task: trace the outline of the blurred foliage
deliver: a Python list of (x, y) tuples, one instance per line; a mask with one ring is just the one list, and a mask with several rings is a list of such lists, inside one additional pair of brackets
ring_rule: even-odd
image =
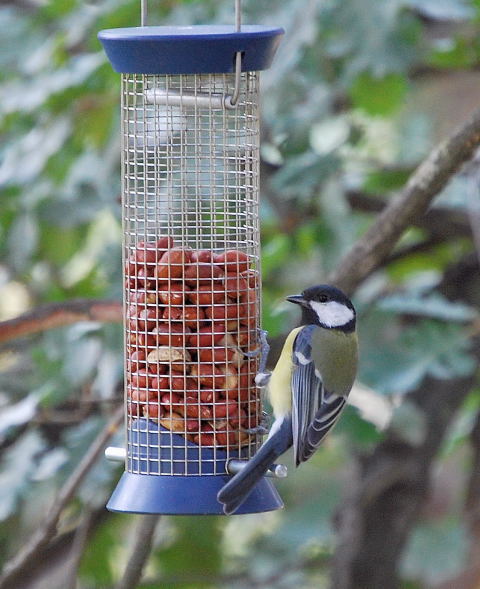
[[(426, 93), (429, 103), (442, 101), (434, 79), (477, 69), (480, 59), (480, 2), (473, 0), (293, 0), (270, 3), (243, 0), (245, 21), (284, 26), (287, 31), (272, 69), (262, 74), (263, 145), (262, 221), (264, 293), (264, 325), (272, 337), (283, 334), (296, 320), (281, 299), (313, 280), (322, 281), (372, 220), (370, 209), (356, 207), (350, 196), (356, 192), (383, 202), (404, 185), (410, 172), (437, 140), (438, 111), (418, 98)], [(0, 320), (42, 303), (79, 297), (104, 298), (121, 296), (119, 77), (108, 65), (96, 37), (99, 29), (139, 24), (138, 0), (59, 0), (39, 1), (0, 4), (0, 186), (3, 194), (0, 221)], [(41, 520), (41, 515), (105, 421), (121, 387), (121, 327), (84, 323), (51, 331), (0, 352), (1, 532), (2, 560), (13, 554)], [(192, 587), (327, 587), (329, 558), (336, 542), (332, 521), (350, 467), (352, 451), (373, 446), (383, 434), (350, 407), (339, 427), (308, 465), (278, 485), (288, 507), (284, 512), (234, 518), (164, 518), (143, 587)], [(396, 259), (364, 284), (356, 295), (363, 355), (359, 381), (371, 390), (373, 404), (385, 394), (394, 413), (393, 424), (412, 443), (421, 436), (423, 423), (401, 399), (428, 375), (449, 379), (475, 371), (471, 337), (478, 328), (478, 310), (464, 302), (451, 302), (438, 291), (446, 271), (475, 249), (467, 229), (455, 239), (434, 242), (429, 249), (400, 250), (428, 240), (428, 229), (407, 232)], [(461, 570), (466, 557), (466, 533), (459, 513), (453, 507), (433, 521), (419, 521), (402, 564), (405, 587), (431, 587)], [(121, 575), (131, 542), (133, 516), (103, 516), (87, 544), (80, 568), (79, 588), (110, 587)], [(158, 25), (233, 21), (233, 3), (208, 0), (173, 0), (150, 3), (149, 21)], [(69, 517), (73, 523), (84, 508), (104, 505), (118, 477), (118, 470), (102, 461), (90, 474)], [(469, 218), (469, 178), (461, 177), (452, 182), (435, 205)], [(479, 405), (478, 396), (463, 408), (450, 453), (461, 451)], [(450, 124), (463, 115), (449, 102)]]

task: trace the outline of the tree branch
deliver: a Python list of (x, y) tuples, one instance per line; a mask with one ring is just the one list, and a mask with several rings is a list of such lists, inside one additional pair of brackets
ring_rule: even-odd
[(141, 580), (144, 568), (153, 546), (153, 540), (156, 527), (160, 518), (160, 515), (142, 515), (137, 529), (135, 543), (123, 576), (116, 589), (136, 589)]
[(123, 418), (123, 404), (115, 413), (112, 419), (99, 434), (60, 491), (51, 508), (44, 522), (30, 540), (16, 556), (7, 563), (0, 577), (0, 589), (12, 589), (18, 587), (17, 580), (22, 573), (29, 568), (31, 559), (35, 557), (36, 553), (44, 548), (56, 533), (59, 520), (62, 512), (74, 495), (102, 452), (106, 443), (116, 430)]
[[(429, 233), (432, 237), (447, 238), (471, 237), (472, 233), (469, 219), (467, 214), (462, 210), (453, 209), (446, 207), (435, 207), (428, 210), (421, 216), (417, 217), (412, 220), (412, 225)], [(351, 191), (346, 194), (350, 206), (355, 210), (363, 212), (376, 214), (381, 212), (386, 206), (386, 199), (379, 196), (370, 195), (359, 191)]]
[(461, 166), (473, 156), (480, 142), (480, 108), (471, 117), (468, 121), (459, 128), (446, 140), (436, 147), (418, 168), (414, 171), (405, 187), (381, 212), (367, 231), (340, 262), (337, 268), (330, 277), (329, 281), (336, 284), (346, 291), (350, 293), (385, 260), (407, 227), (411, 225), (419, 216), (423, 215), (434, 198), (444, 187)]
[(15, 318), (0, 323), (0, 344), (16, 338), (32, 335), (47, 330), (75, 323), (81, 321), (121, 322), (123, 314), (121, 302), (110, 300), (105, 301), (82, 299), (78, 299), (56, 303), (51, 303), (39, 306)]

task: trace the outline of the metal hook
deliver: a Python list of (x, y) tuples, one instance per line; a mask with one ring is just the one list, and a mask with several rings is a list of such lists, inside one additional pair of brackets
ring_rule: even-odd
[[(241, 70), (242, 62), (242, 56), (241, 52), (237, 52), (235, 58), (235, 83), (234, 90), (232, 95), (225, 98), (225, 107), (229, 109), (235, 108), (238, 101), (239, 96), (240, 92)], [(236, 32), (241, 32), (241, 0), (235, 0), (235, 28)]]
[[(235, 109), (239, 99), (242, 67), (242, 53), (238, 51), (235, 55), (235, 83), (233, 93), (230, 95), (225, 96), (224, 103), (224, 107), (228, 109)], [(241, 32), (241, 0), (235, 0), (235, 32)], [(147, 25), (148, 8), (148, 4), (147, 0), (141, 0), (141, 26), (143, 27)]]

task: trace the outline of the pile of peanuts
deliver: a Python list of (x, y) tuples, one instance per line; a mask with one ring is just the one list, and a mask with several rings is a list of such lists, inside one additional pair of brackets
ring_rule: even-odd
[(247, 254), (238, 250), (216, 251), (176, 247), (173, 238), (165, 236), (155, 241), (140, 242), (129, 251), (125, 269), (127, 310), (126, 329), (128, 414), (130, 418), (143, 416), (201, 446), (231, 446), (251, 443), (255, 440), (245, 431), (258, 425), (260, 402), (254, 380), (258, 369), (257, 300), (258, 271), (251, 269)]

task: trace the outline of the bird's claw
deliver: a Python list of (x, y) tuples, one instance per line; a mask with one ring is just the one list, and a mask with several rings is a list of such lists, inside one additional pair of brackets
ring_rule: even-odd
[(244, 356), (250, 359), (253, 358), (257, 357), (262, 351), (262, 349), (260, 346), (249, 352), (241, 351), (241, 352)]
[(258, 425), (258, 426), (251, 428), (243, 428), (240, 430), (244, 433), (251, 435), (261, 436), (265, 436), (269, 432), (268, 428), (267, 428), (262, 425)]
[(252, 358), (262, 354), (262, 360), (265, 359), (265, 364), (270, 348), (267, 339), (267, 330), (257, 329), (259, 341), (259, 346), (253, 350), (249, 352), (242, 352), (247, 357)]
[(269, 414), (264, 411), (262, 411), (260, 423), (256, 427), (248, 428), (241, 428), (241, 431), (250, 435), (254, 435), (263, 436), (268, 434), (269, 430), (270, 418)]
[(271, 372), (259, 372), (255, 377), (255, 382), (257, 386), (257, 387), (262, 388), (268, 385), (269, 382), (271, 377)]

